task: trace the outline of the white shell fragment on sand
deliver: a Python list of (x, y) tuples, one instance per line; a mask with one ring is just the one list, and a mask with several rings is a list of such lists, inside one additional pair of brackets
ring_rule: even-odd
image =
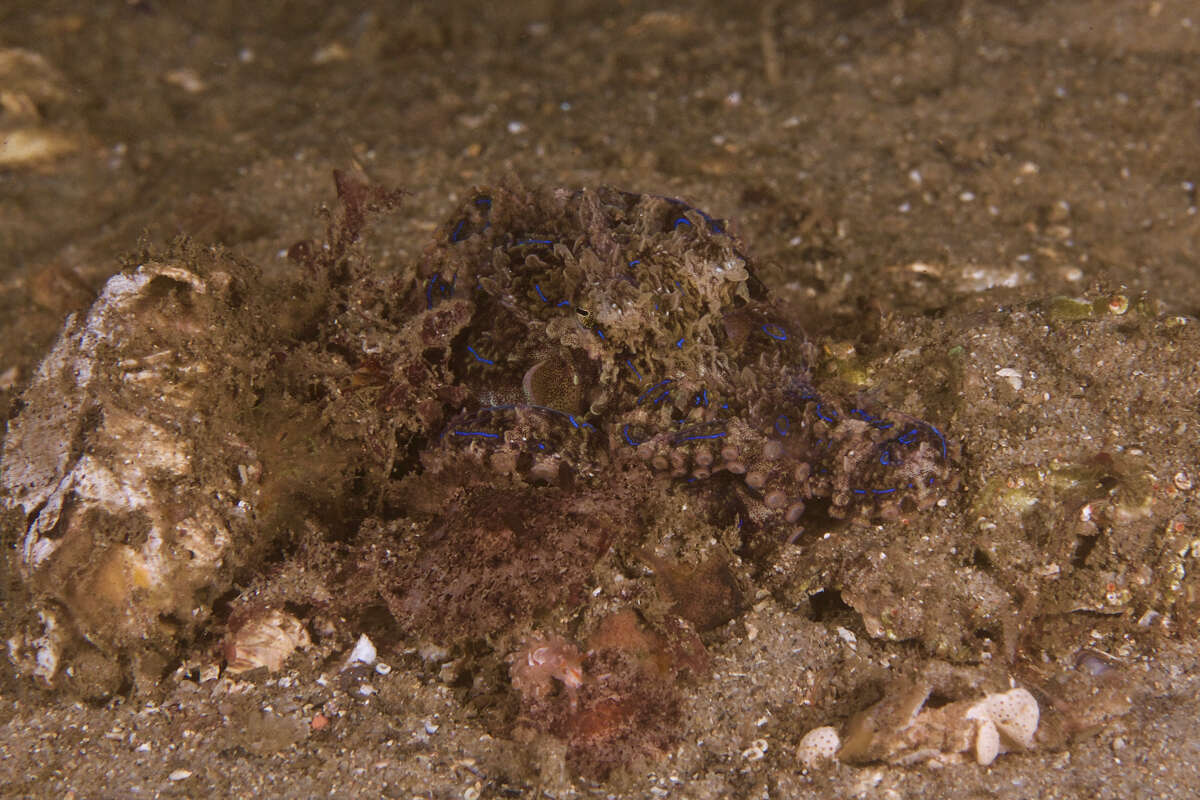
[(811, 769), (834, 760), (841, 743), (836, 729), (831, 726), (822, 726), (809, 731), (801, 740), (797, 748), (797, 757), (804, 766)]
[(371, 665), (376, 661), (377, 655), (376, 649), (372, 641), (365, 634), (361, 634), (354, 647), (347, 657), (344, 669), (357, 664)]

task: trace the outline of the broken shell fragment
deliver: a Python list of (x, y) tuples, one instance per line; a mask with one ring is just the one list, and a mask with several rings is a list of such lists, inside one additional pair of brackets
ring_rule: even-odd
[(360, 636), (351, 652), (347, 656), (342, 669), (348, 669), (358, 664), (371, 665), (375, 663), (377, 656), (377, 651), (375, 645), (366, 634), (360, 634)]
[(237, 674), (265, 666), (271, 672), (280, 671), (286, 661), (297, 648), (306, 648), (312, 643), (309, 634), (300, 620), (285, 611), (274, 609), (263, 609), (242, 619), (226, 637), (224, 648), (228, 674)]

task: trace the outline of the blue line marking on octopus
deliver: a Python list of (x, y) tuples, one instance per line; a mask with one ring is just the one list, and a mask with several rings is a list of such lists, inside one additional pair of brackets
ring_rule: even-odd
[[(441, 437), (442, 447), (459, 448), (466, 457), (500, 465), (534, 482), (559, 480), (566, 472), (602, 484), (606, 472), (637, 468), (697, 486), (723, 481), (737, 495), (749, 518), (761, 524), (798, 522), (808, 506), (819, 501), (830, 516), (884, 519), (937, 502), (955, 481), (952, 448), (936, 426), (854, 396), (845, 387), (813, 385), (803, 336), (794, 334), (776, 310), (751, 261), (725, 223), (678, 199), (605, 189), (527, 193), (506, 189), (479, 190), (443, 228), (422, 266), (425, 313), (435, 314), (444, 303), (463, 303), (463, 332), (453, 339), (452, 374), (445, 379), (468, 399), (450, 412), (453, 437)], [(467, 299), (452, 292), (459, 275), (477, 290)], [(475, 349), (486, 342), (487, 358)]]

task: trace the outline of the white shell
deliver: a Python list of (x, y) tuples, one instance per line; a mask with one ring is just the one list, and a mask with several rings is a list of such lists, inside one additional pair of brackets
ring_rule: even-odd
[(369, 665), (373, 664), (376, 660), (377, 652), (373, 643), (366, 634), (361, 634), (354, 647), (347, 657), (344, 669), (358, 663)]
[(1004, 693), (989, 694), (966, 712), (966, 719), (990, 720), (1008, 742), (1025, 749), (1032, 747), (1033, 739), (1039, 724), (1039, 708), (1036, 700), (1027, 689), (1017, 688)]
[(992, 720), (982, 720), (976, 732), (975, 751), (977, 763), (983, 766), (990, 765), (1000, 753), (1001, 745), (999, 732)]
[(822, 726), (809, 731), (801, 740), (797, 748), (797, 757), (805, 767), (813, 768), (836, 758), (837, 751), (840, 747), (840, 738), (836, 729), (831, 726)]

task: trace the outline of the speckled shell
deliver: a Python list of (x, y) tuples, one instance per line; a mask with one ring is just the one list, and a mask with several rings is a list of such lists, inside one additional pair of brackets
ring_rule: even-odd
[(238, 280), (220, 268), (201, 271), (175, 263), (148, 263), (112, 278), (88, 313), (71, 317), (25, 393), (23, 411), (9, 424), (0, 471), (4, 508), (19, 513), (24, 522), (15, 551), (16, 573), (31, 597), (28, 626), (8, 641), (10, 655), (21, 670), (51, 684), (77, 653), (100, 672), (89, 676), (71, 669), (70, 676), (95, 683), (98, 693), (118, 677), (113, 663), (126, 657), (136, 664), (152, 652), (170, 652), (172, 640), (208, 618), (210, 598), (228, 585), (229, 555), (238, 540), (249, 536), (255, 455), (233, 435), (213, 429), (250, 392), (239, 392), (253, 357), (239, 364), (237, 358), (254, 338), (254, 323), (235, 310)]

